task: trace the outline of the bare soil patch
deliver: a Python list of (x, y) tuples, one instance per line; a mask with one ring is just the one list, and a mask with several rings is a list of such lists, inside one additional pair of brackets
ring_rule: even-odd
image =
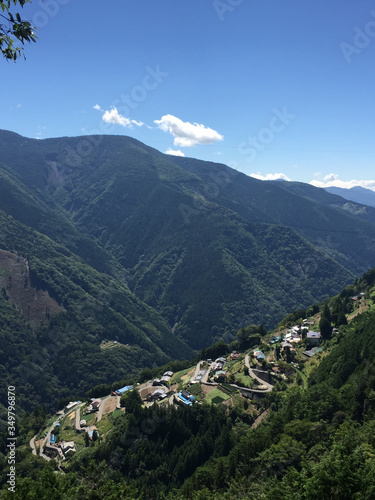
[(210, 386), (202, 384), (201, 383), (201, 388), (205, 396), (210, 393), (210, 392), (216, 388), (215, 386)]
[(49, 296), (48, 292), (43, 290), (38, 290), (30, 286), (29, 269), (27, 260), (8, 251), (0, 250), (0, 289), (5, 291), (7, 298), (19, 308), (22, 313), (30, 322), (32, 326), (39, 325), (41, 321), (47, 323), (51, 315), (65, 311), (65, 309)]
[(109, 414), (115, 411), (118, 405), (119, 405), (120, 397), (116, 396), (112, 396), (108, 398), (104, 401), (103, 415)]

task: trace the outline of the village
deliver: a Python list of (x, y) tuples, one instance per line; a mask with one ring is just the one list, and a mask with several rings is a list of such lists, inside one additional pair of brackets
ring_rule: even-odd
[[(253, 416), (257, 425), (262, 418), (262, 408), (259, 401), (272, 391), (276, 383), (305, 383), (306, 376), (300, 369), (301, 364), (312, 364), (314, 356), (319, 356), (322, 351), (321, 342), (321, 335), (317, 329), (317, 320), (309, 318), (296, 325), (279, 331), (277, 335), (269, 335), (262, 339), (262, 344), (242, 352), (235, 351), (217, 358), (201, 360), (194, 366), (178, 372), (166, 371), (158, 377), (141, 384), (123, 386), (102, 398), (91, 398), (86, 401), (73, 401), (55, 414), (41, 434), (33, 437), (30, 442), (33, 454), (38, 454), (46, 460), (64, 461), (85, 447), (92, 445), (98, 440), (103, 439), (113, 426), (115, 419), (127, 412), (122, 403), (123, 397), (130, 391), (138, 391), (144, 406), (159, 405), (191, 406), (195, 404), (222, 404), (228, 407), (236, 407), (246, 411)], [(333, 329), (333, 335), (338, 334), (338, 329)]]

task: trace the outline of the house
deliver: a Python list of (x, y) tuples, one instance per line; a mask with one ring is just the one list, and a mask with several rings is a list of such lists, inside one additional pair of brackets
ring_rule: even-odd
[(112, 393), (113, 395), (120, 396), (126, 392), (134, 388), (133, 387), (132, 385), (127, 385), (129, 386), (125, 386), (117, 390)]
[(263, 352), (258, 350), (256, 351), (254, 351), (253, 356), (258, 362), (263, 362), (261, 361), (265, 360), (265, 356)]
[(223, 358), (218, 358), (215, 362), (213, 369), (215, 371), (224, 369), (223, 368), (225, 363), (225, 359)]
[(319, 344), (321, 338), (321, 334), (319, 332), (309, 331), (306, 336), (307, 338), (308, 343), (315, 346)]
[(196, 383), (200, 382), (201, 378), (202, 379), (206, 372), (206, 370), (200, 370), (198, 374), (195, 379), (194, 379), (192, 383)]
[(92, 399), (90, 404), (87, 407), (85, 413), (92, 413), (98, 411), (101, 403), (101, 399)]
[(236, 351), (233, 351), (231, 354), (231, 359), (234, 360), (238, 359), (239, 355), (240, 354)]
[(93, 439), (94, 433), (95, 431), (96, 433), (96, 435), (99, 436), (99, 432), (97, 428), (95, 427), (93, 428), (88, 431), (87, 432), (88, 437), (89, 435), (89, 439)]
[(162, 383), (160, 379), (159, 378), (155, 378), (153, 381), (152, 385), (154, 386), (158, 386), (162, 385)]
[(291, 338), (289, 342), (292, 343), (297, 343), (301, 341), (301, 337), (297, 336), (293, 337), (292, 340)]
[(291, 343), (287, 341), (283, 341), (281, 344), (281, 346), (284, 350), (287, 347), (291, 348), (293, 347)]
[(215, 381), (216, 381), (220, 382), (225, 381), (226, 377), (226, 372), (222, 370), (220, 370), (215, 373)]
[(157, 389), (152, 393), (148, 394), (146, 398), (147, 401), (152, 401), (165, 399), (167, 396), (167, 395), (163, 389)]
[(82, 419), (81, 421), (80, 419), (80, 427), (86, 427), (87, 423), (86, 420)]
[(64, 455), (66, 455), (69, 453), (75, 453), (76, 451), (76, 447), (74, 441), (63, 441), (60, 443), (60, 447)]
[(50, 443), (51, 445), (56, 443), (56, 436), (53, 434), (51, 434), (50, 437)]
[(176, 398), (178, 403), (182, 404), (186, 406), (192, 406), (196, 401), (195, 397), (185, 390), (184, 390), (179, 393), (178, 393)]
[(171, 379), (171, 376), (167, 375), (163, 375), (161, 379), (160, 380), (161, 383), (164, 384), (164, 385), (169, 383)]
[(168, 377), (172, 378), (171, 377), (173, 376), (173, 372), (171, 371), (167, 371), (162, 375)]
[(69, 404), (64, 407), (64, 412), (66, 413), (76, 406), (76, 405), (81, 404), (81, 401), (77, 401), (73, 402), (69, 402)]
[(309, 350), (303, 352), (304, 355), (308, 357), (312, 357), (317, 353), (322, 351), (322, 348), (314, 347)]

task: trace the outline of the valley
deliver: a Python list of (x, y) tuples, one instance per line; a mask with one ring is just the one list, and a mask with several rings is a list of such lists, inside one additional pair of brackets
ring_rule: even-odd
[[(82, 495), (80, 484), (96, 484), (98, 498), (109, 498), (108, 492), (128, 498), (213, 498), (224, 493), (235, 499), (239, 488), (254, 496), (259, 475), (259, 488), (271, 498), (273, 489), (292, 492), (292, 474), (298, 474), (297, 493), (313, 487), (312, 467), (321, 476), (320, 463), (337, 451), (325, 438), (332, 433), (341, 444), (340, 432), (354, 432), (372, 450), (367, 434), (372, 421), (372, 385), (374, 282), (374, 266), (375, 219), (373, 209), (301, 183), (262, 182), (245, 176), (224, 165), (184, 158), (172, 158), (127, 137), (106, 136), (73, 166), (68, 160), (81, 139), (65, 138), (36, 141), (0, 130), (0, 341), (0, 371), (5, 385), (17, 387), (20, 444), (18, 450), (21, 499), (26, 489), (51, 491), (50, 480), (71, 499)], [(372, 463), (361, 458), (360, 475), (350, 480), (360, 492)], [(5, 406), (0, 406), (2, 440), (6, 439)]]

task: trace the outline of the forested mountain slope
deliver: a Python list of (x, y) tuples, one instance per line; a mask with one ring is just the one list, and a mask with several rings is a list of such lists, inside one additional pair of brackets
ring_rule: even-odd
[[(3, 285), (0, 296), (0, 365), (3, 383), (1, 391), (6, 391), (7, 384), (19, 386), (19, 407), (32, 408), (39, 402), (55, 407), (57, 401), (68, 394), (85, 392), (94, 384), (124, 379), (145, 367), (164, 363), (173, 358), (184, 358), (193, 356), (193, 351), (173, 335), (165, 321), (157, 312), (139, 300), (128, 288), (124, 282), (110, 275), (101, 273), (88, 265), (81, 258), (48, 237), (22, 224), (0, 210), (0, 246), (25, 260), (29, 273), (24, 275), (24, 293), (17, 296), (15, 273), (16, 269), (0, 264)], [(45, 313), (48, 320), (31, 325), (26, 300), (35, 301), (38, 290), (45, 290), (63, 311), (53, 315), (47, 301)], [(99, 347), (104, 339), (118, 340), (117, 348), (104, 351)]]
[(375, 191), (358, 186), (348, 189), (340, 188), (331, 186), (333, 187), (324, 188), (329, 192), (341, 196), (342, 198), (373, 207), (375, 207)]
[[(19, 450), (19, 473), (16, 494), (7, 492), (5, 472), (0, 476), (4, 499), (48, 498), (84, 500), (122, 498), (129, 499), (212, 500), (241, 498), (252, 500), (294, 499), (301, 500), (372, 500), (375, 492), (375, 308), (375, 268), (326, 304), (328, 308), (352, 291), (363, 290), (370, 300), (366, 311), (356, 316), (349, 325), (340, 326), (336, 336), (323, 344), (325, 351), (329, 351), (304, 383), (287, 385), (279, 382), (261, 404), (268, 412), (261, 424), (254, 428), (249, 412), (239, 407), (206, 404), (179, 408), (157, 405), (143, 408), (137, 390), (130, 393), (125, 402), (126, 413), (115, 417), (113, 430), (102, 440), (84, 448), (65, 464), (62, 473), (57, 473), (53, 461), (49, 463), (35, 457), (25, 447)], [(40, 414), (35, 413), (30, 419), (38, 421)], [(0, 455), (0, 465), (5, 465), (5, 457)]]
[[(291, 309), (302, 308), (336, 292), (375, 263), (375, 226), (370, 212), (367, 219), (321, 201), (287, 191), (281, 184), (257, 181), (220, 164), (164, 155), (131, 138), (116, 136), (102, 136), (37, 140), (27, 139), (3, 130), (0, 134), (0, 160), (4, 166), (2, 177), (3, 189), (14, 197), (3, 204), (9, 214), (66, 246), (100, 271), (120, 276), (140, 299), (159, 311), (176, 335), (194, 348), (201, 348), (220, 338), (230, 338), (239, 326), (254, 323), (274, 327)], [(31, 210), (19, 209), (17, 189), (23, 192), (23, 201)]]

